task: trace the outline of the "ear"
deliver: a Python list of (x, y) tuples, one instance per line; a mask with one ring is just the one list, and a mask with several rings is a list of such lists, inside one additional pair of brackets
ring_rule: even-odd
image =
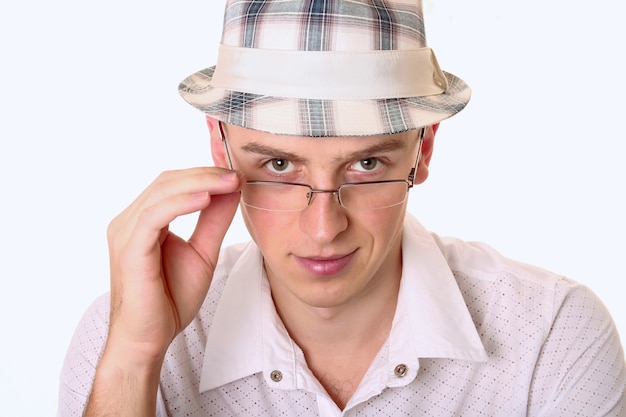
[(429, 172), (429, 167), (433, 152), (434, 148), (434, 144), (435, 136), (438, 130), (440, 124), (438, 123), (428, 127), (425, 133), (422, 144), (421, 156), (414, 183), (419, 184), (423, 183), (428, 178)]
[(206, 120), (210, 135), (212, 158), (216, 166), (224, 168), (230, 168), (226, 156), (224, 144), (221, 137), (219, 129), (219, 121), (211, 116), (206, 115)]

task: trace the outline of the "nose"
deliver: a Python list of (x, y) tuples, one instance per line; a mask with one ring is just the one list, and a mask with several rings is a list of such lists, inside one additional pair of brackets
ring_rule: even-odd
[(348, 219), (346, 215), (346, 210), (339, 204), (337, 191), (332, 190), (314, 190), (311, 203), (300, 215), (300, 229), (309, 236), (316, 242), (322, 244), (332, 242), (337, 235), (346, 230), (348, 223)]

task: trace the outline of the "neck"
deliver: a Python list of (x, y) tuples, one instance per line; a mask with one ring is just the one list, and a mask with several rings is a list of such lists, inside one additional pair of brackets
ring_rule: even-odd
[(311, 306), (301, 302), (293, 302), (294, 297), (286, 297), (286, 300), (274, 293), (274, 301), (278, 312), (290, 335), (303, 352), (309, 368), (339, 408), (343, 409), (356, 390), (370, 365), (389, 335), (397, 303), (400, 282), (401, 264), (395, 273), (385, 276), (371, 288), (353, 299), (341, 305), (329, 307)]
[(306, 352), (321, 352), (326, 351), (325, 355), (330, 355), (335, 352), (348, 351), (361, 348), (372, 341), (372, 335), (384, 335), (383, 342), (390, 329), (397, 302), (397, 291), (384, 297), (379, 296), (373, 300), (362, 299), (357, 302), (335, 307), (315, 307), (307, 306), (297, 313), (292, 310), (287, 310), (292, 314), (279, 314), (294, 341)]
[(340, 305), (318, 306), (308, 304), (282, 288), (272, 287), (273, 297), (278, 313), (290, 335), (305, 353), (324, 352), (331, 355), (340, 352), (348, 352), (360, 349), (382, 338), (381, 345), (389, 333), (396, 308), (402, 267), (400, 262), (391, 270), (383, 272), (379, 278), (373, 278), (366, 288)]

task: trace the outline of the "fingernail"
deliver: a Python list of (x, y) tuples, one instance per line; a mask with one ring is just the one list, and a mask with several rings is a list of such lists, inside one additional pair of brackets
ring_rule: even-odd
[(238, 176), (237, 172), (233, 171), (230, 171), (221, 175), (221, 178), (228, 181), (234, 181)]
[(229, 171), (229, 172), (222, 174), (221, 177), (225, 180), (229, 181), (233, 181), (236, 179), (243, 180), (243, 179), (245, 175), (243, 172), (235, 171)]

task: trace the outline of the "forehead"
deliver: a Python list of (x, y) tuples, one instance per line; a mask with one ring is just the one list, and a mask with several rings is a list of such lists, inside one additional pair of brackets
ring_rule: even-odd
[(224, 125), (224, 130), (229, 146), (253, 153), (264, 153), (272, 151), (281, 151), (305, 157), (321, 156), (339, 158), (365, 152), (383, 153), (390, 152), (400, 152), (410, 149), (416, 142), (418, 131), (411, 131), (390, 135), (368, 136), (325, 137), (321, 138), (296, 136), (279, 135), (253, 130), (231, 125)]

